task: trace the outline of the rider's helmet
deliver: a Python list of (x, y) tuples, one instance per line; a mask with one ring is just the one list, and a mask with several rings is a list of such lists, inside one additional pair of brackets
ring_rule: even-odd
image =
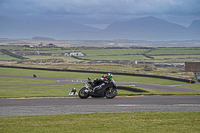
[(109, 80), (112, 79), (113, 75), (110, 73), (109, 72), (106, 76)]

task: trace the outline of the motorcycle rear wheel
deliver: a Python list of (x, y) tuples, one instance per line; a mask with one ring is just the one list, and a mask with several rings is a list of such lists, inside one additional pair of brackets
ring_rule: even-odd
[(108, 88), (110, 89), (106, 90), (106, 94), (105, 95), (107, 99), (113, 99), (116, 95), (117, 97), (117, 92), (118, 94), (117, 89), (113, 88)]
[(78, 94), (80, 95), (78, 96), (82, 99), (87, 99), (89, 96), (89, 92), (84, 91), (88, 89), (84, 87), (84, 88), (81, 89)]

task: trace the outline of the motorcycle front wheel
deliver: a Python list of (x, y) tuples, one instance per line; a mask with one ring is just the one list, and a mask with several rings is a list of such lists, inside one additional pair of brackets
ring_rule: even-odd
[(117, 97), (117, 89), (110, 87), (106, 92), (105, 96), (106, 96), (107, 99), (113, 99), (116, 95)]
[(87, 87), (86, 89), (85, 87), (81, 89), (78, 94), (80, 95), (78, 96), (82, 99), (85, 99), (89, 97), (89, 93)]

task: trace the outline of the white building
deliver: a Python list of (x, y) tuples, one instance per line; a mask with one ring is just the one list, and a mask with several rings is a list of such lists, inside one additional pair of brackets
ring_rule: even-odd
[(66, 52), (62, 54), (65, 56), (85, 56), (85, 54), (80, 51), (66, 51)]

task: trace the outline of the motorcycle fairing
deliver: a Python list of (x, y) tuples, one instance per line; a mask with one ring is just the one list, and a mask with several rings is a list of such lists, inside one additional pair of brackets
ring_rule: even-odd
[(95, 92), (90, 92), (90, 95), (93, 96), (98, 96), (103, 97), (105, 94), (105, 90), (110, 87), (114, 87), (113, 83), (109, 82), (111, 83), (108, 83), (102, 86), (103, 87)]

